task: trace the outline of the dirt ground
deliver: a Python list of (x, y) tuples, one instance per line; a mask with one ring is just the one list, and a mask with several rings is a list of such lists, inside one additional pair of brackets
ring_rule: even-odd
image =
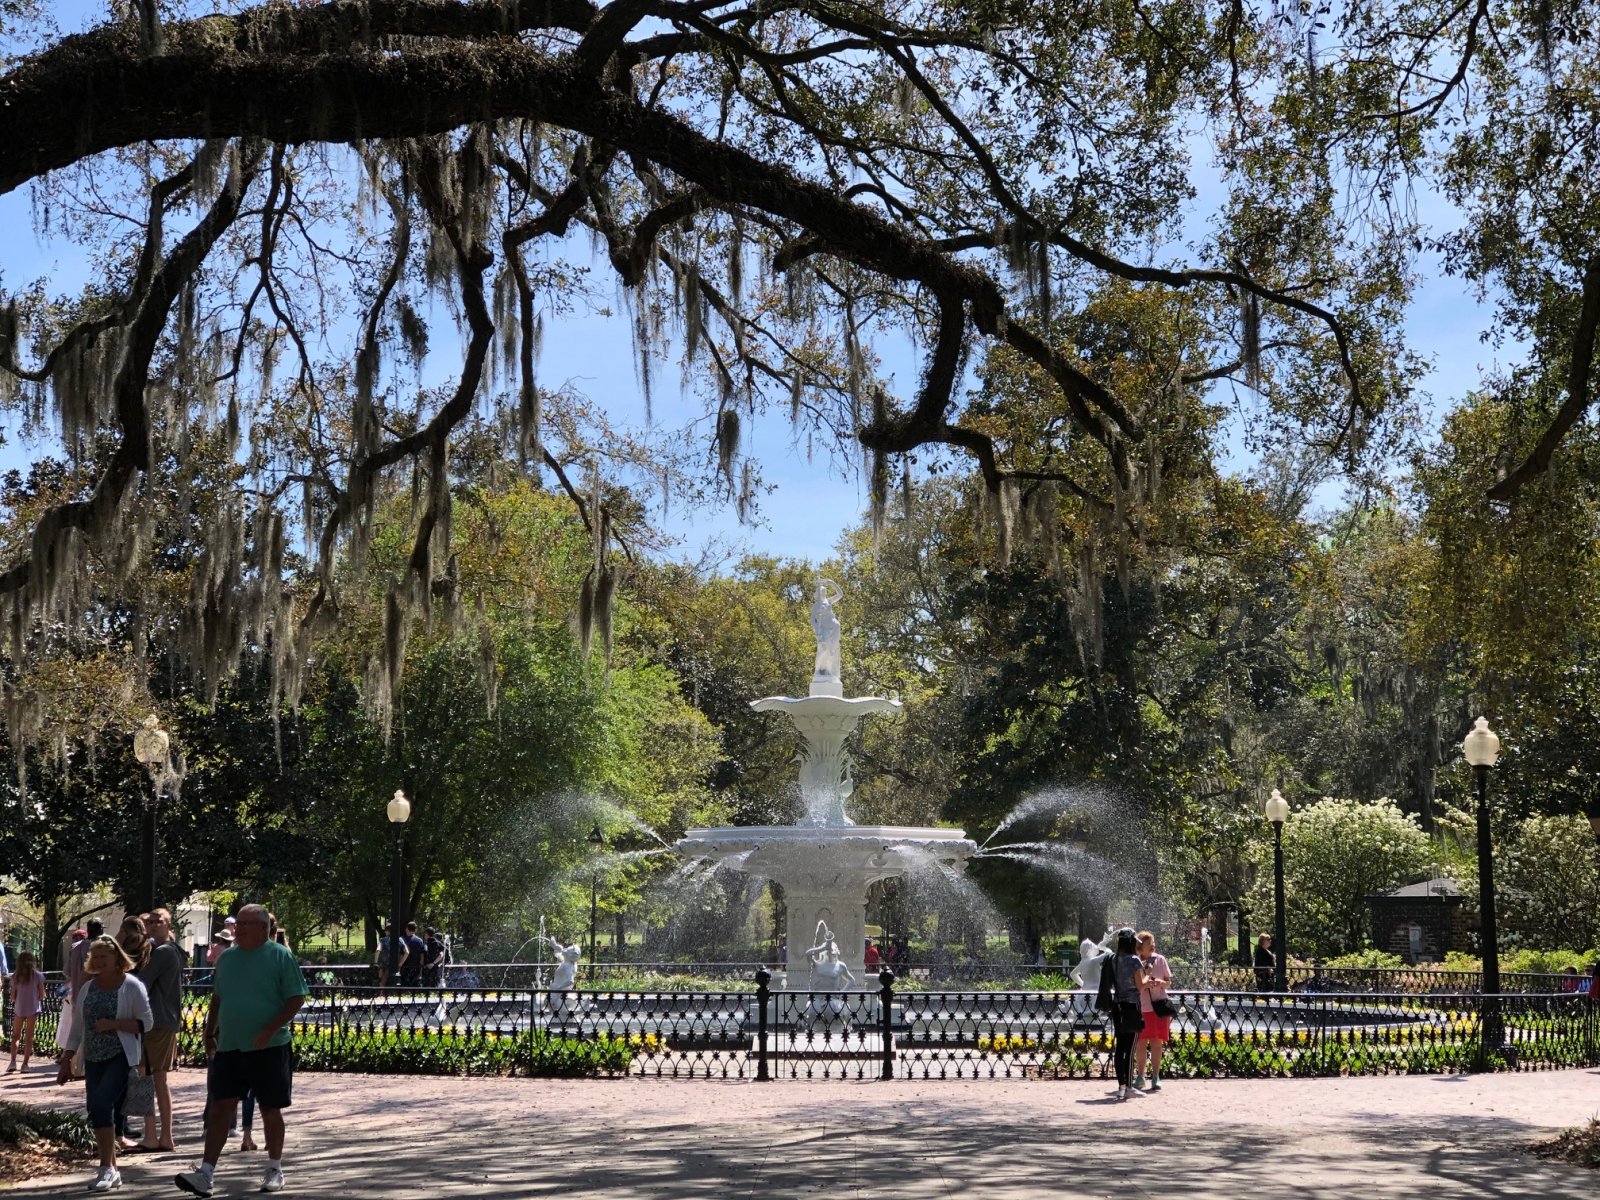
[[(1172, 1081), (1160, 1094), (1118, 1103), (1100, 1081), (784, 1082), (583, 1081), (308, 1075), (297, 1078), (285, 1165), (291, 1195), (393, 1197), (476, 1196), (675, 1200), (714, 1196), (973, 1197), (996, 1200), (1064, 1193), (1085, 1197), (1235, 1200), (1540, 1199), (1591, 1195), (1600, 1181), (1593, 1172), (1524, 1154), (1527, 1142), (1600, 1115), (1600, 1071), (1574, 1070), (1505, 1075), (1306, 1080)], [(198, 1071), (178, 1075), (179, 1155), (128, 1159), (124, 1193), (176, 1195), (171, 1176), (197, 1158), (203, 1081)], [(218, 1196), (255, 1191), (263, 1155), (241, 1153), (233, 1142), (218, 1167)], [(0, 1095), (49, 1105), (82, 1101), (40, 1079), (0, 1084)], [(86, 1180), (69, 1175), (22, 1184), (14, 1195), (49, 1196), (78, 1193)]]

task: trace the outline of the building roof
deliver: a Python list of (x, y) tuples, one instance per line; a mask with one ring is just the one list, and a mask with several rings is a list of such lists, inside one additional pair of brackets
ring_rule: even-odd
[(1367, 896), (1369, 900), (1393, 899), (1400, 900), (1412, 900), (1433, 898), (1442, 900), (1459, 899), (1463, 896), (1458, 882), (1441, 876), (1431, 879), (1408, 885), (1389, 891)]

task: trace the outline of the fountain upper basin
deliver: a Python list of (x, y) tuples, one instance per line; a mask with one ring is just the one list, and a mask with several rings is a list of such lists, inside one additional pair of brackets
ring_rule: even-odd
[[(976, 843), (965, 836), (964, 830), (939, 827), (920, 827), (808, 824), (777, 826), (744, 826), (689, 829), (674, 847), (686, 856), (722, 859), (749, 853), (740, 869), (782, 881), (782, 866), (815, 858), (817, 852), (855, 859), (858, 855), (885, 855), (902, 861), (909, 855), (916, 862), (901, 862), (900, 870), (932, 859), (959, 864), (976, 851)], [(764, 868), (770, 863), (781, 869), (779, 874)]]

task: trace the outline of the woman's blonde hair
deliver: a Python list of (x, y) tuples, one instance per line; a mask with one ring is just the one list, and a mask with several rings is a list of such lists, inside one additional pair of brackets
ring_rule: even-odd
[(1136, 942), (1140, 945), (1154, 945), (1155, 939), (1153, 933), (1147, 930), (1143, 930), (1136, 933)]
[(124, 918), (115, 939), (129, 959), (132, 966), (126, 969), (135, 970), (141, 969), (148, 961), (151, 948), (147, 937), (142, 919), (138, 916), (130, 914)]
[(125, 972), (134, 970), (134, 961), (128, 954), (122, 945), (114, 938), (108, 935), (104, 935), (91, 940), (84, 962), (86, 968), (96, 953), (103, 950), (115, 955)]
[(25, 950), (19, 953), (15, 975), (18, 983), (24, 985), (31, 985), (37, 961), (33, 952)]

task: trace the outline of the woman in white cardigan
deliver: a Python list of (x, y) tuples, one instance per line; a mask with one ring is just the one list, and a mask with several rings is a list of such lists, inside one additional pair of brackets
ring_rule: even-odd
[(142, 1056), (142, 1033), (152, 1025), (153, 1019), (146, 990), (138, 979), (127, 973), (134, 964), (120, 945), (110, 937), (97, 938), (90, 946), (84, 968), (90, 979), (77, 991), (69, 1050), (83, 1046), (88, 1116), (94, 1129), (101, 1164), (90, 1191), (108, 1191), (122, 1186), (116, 1162), (115, 1118), (125, 1095), (130, 1070), (140, 1067)]

